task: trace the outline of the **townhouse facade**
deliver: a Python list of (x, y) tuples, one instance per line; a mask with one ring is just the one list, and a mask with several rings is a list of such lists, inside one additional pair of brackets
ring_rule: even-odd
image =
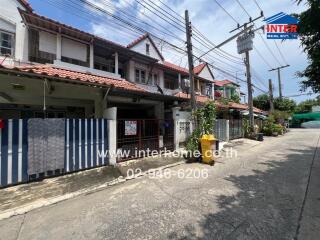
[[(60, 117), (87, 118), (112, 117), (116, 119), (137, 118), (160, 119), (172, 119), (172, 108), (182, 103), (189, 101), (189, 73), (187, 69), (166, 61), (150, 35), (145, 34), (126, 46), (118, 44), (37, 14), (32, 9), (26, 0), (5, 0), (1, 6), (0, 25), (1, 40), (0, 51), (1, 74), (0, 89), (0, 118)], [(195, 89), (198, 103), (223, 97), (231, 100), (234, 95), (240, 95), (240, 86), (228, 80), (221, 81), (215, 80), (214, 74), (207, 63), (202, 63), (194, 68), (195, 78)]]
[[(145, 150), (175, 149), (179, 147), (181, 133), (185, 141), (191, 132), (190, 114), (190, 86), (188, 69), (171, 63), (164, 58), (151, 36), (147, 33), (125, 46), (91, 34), (35, 13), (26, 0), (2, 0), (0, 7), (0, 154), (1, 187), (26, 181), (34, 174), (42, 174), (46, 171), (71, 172), (123, 161), (137, 156), (100, 158), (97, 150), (130, 150), (133, 155), (136, 149)], [(232, 109), (238, 112), (248, 110), (246, 105), (234, 102), (220, 103), (217, 90), (227, 99), (240, 93), (240, 86), (228, 80), (218, 81), (207, 63), (200, 63), (194, 70), (196, 100), (199, 105), (213, 100), (221, 111), (221, 118), (228, 119)], [(51, 152), (52, 162), (59, 160), (59, 169), (52, 168), (33, 171), (32, 166), (47, 166), (48, 157), (40, 154)], [(48, 142), (59, 143), (59, 150), (45, 146), (52, 146)], [(260, 109), (255, 109), (255, 113), (261, 113)]]

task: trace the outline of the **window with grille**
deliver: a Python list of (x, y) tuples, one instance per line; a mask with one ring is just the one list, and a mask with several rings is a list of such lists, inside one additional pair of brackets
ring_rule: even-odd
[(0, 54), (3, 55), (8, 55), (13, 56), (13, 47), (14, 35), (6, 32), (0, 32)]
[(146, 74), (145, 70), (137, 69), (135, 71), (135, 80), (136, 82), (145, 84), (146, 82)]

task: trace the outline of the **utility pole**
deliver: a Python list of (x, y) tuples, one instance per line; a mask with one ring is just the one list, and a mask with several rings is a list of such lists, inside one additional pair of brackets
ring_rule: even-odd
[(246, 71), (247, 79), (248, 95), (248, 99), (249, 117), (249, 124), (252, 129), (254, 125), (254, 121), (253, 104), (252, 87), (251, 77), (250, 66), (249, 52), (248, 49), (245, 53), (245, 57)]
[(196, 103), (194, 87), (194, 65), (193, 61), (192, 42), (191, 38), (192, 34), (192, 30), (191, 23), (189, 20), (189, 17), (188, 10), (185, 10), (185, 20), (186, 30), (187, 48), (188, 57), (189, 71), (190, 88), (191, 94), (191, 105), (192, 111), (196, 110)]
[(274, 101), (273, 96), (273, 86), (272, 81), (273, 80), (269, 79), (269, 96), (270, 108), (270, 112), (273, 112), (274, 110), (274, 106), (273, 99)]
[(229, 32), (233, 32), (242, 28), (243, 28), (243, 34), (239, 35), (237, 39), (237, 46), (238, 54), (245, 54), (246, 75), (247, 77), (248, 99), (249, 121), (250, 131), (254, 132), (254, 122), (253, 101), (253, 95), (252, 97), (253, 88), (251, 76), (250, 62), (250, 58), (249, 51), (253, 50), (253, 43), (254, 33), (256, 30), (252, 30), (255, 21), (263, 17), (265, 15), (261, 11), (261, 15), (254, 19), (253, 20), (250, 16), (249, 22), (244, 23), (241, 27), (238, 23), (238, 27)]
[(247, 84), (248, 92), (248, 100), (249, 120), (249, 125), (252, 131), (253, 130), (254, 124), (253, 100), (253, 91), (253, 87), (251, 78), (250, 59), (249, 50), (250, 52), (253, 48), (253, 43), (254, 33), (253, 31), (248, 29), (248, 25), (246, 24), (244, 25), (244, 29), (249, 31), (245, 31), (245, 33), (239, 36), (237, 40), (237, 49), (239, 54), (245, 54), (245, 61), (246, 69)]
[(281, 71), (280, 73), (281, 69), (291, 66), (290, 65), (286, 65), (284, 66), (280, 66), (280, 67), (269, 70), (270, 72), (272, 71), (276, 71), (277, 69), (278, 76), (279, 92), (279, 97), (281, 101), (283, 97), (282, 93), (282, 89), (281, 76)]

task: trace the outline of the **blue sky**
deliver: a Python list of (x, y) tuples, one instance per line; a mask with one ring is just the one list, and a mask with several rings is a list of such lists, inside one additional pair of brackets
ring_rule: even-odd
[[(290, 67), (282, 70), (283, 95), (287, 96), (299, 94), (299, 80), (295, 75), (296, 71), (303, 70), (307, 65), (307, 59), (300, 46), (299, 40), (281, 41), (268, 40), (262, 31), (255, 36), (254, 43), (255, 49), (250, 52), (254, 84), (267, 91), (268, 79), (272, 79), (275, 86), (275, 95), (278, 96), (277, 72), (269, 72), (270, 67), (274, 68), (280, 65), (290, 64)], [(119, 26), (117, 21), (98, 10), (94, 9), (88, 5), (81, 4), (79, 0), (28, 0), (37, 13), (89, 32), (125, 45), (139, 36), (141, 33)], [(164, 19), (149, 11), (154, 9), (148, 5), (149, 0), (110, 0), (85, 0), (101, 9), (124, 18), (130, 18), (130, 23), (137, 25), (141, 28), (156, 34), (159, 38), (163, 39), (180, 47), (184, 47), (185, 35), (177, 23), (183, 25), (183, 19), (176, 15), (170, 16)], [(236, 26), (236, 22), (218, 6), (214, 0), (155, 0), (154, 3), (158, 6), (164, 8), (161, 2), (165, 3), (182, 16), (185, 9), (189, 9), (192, 24), (212, 42), (217, 44), (233, 35), (228, 32)], [(244, 80), (245, 67), (239, 63), (241, 56), (237, 54), (236, 42), (232, 41), (221, 48), (232, 56), (221, 52), (213, 53), (206, 60), (221, 68), (226, 70)], [(280, 12), (291, 13), (304, 11), (305, 5), (297, 6), (293, 0), (256, 0), (264, 12), (265, 17), (269, 17)], [(238, 23), (244, 23), (249, 18), (236, 0), (217, 0), (233, 17)], [(187, 59), (183, 54), (174, 50), (162, 41), (155, 41), (165, 57), (176, 64), (186, 67)], [(260, 14), (260, 10), (253, 0), (239, 0), (249, 14), (254, 18)], [(196, 55), (208, 49), (208, 43), (204, 46), (194, 40)], [(213, 70), (217, 79), (235, 79), (218, 70)], [(301, 96), (294, 98), (298, 102), (314, 96)], [(240, 82), (243, 92), (247, 92), (245, 84)], [(256, 22), (256, 26), (263, 25), (262, 19)], [(278, 46), (283, 55), (281, 56), (276, 46)], [(268, 64), (259, 56), (258, 51)], [(267, 47), (263, 42), (262, 38), (267, 42)], [(255, 95), (262, 93), (256, 90)], [(170, 18), (174, 23), (169, 24)], [(270, 48), (272, 53), (267, 49)]]

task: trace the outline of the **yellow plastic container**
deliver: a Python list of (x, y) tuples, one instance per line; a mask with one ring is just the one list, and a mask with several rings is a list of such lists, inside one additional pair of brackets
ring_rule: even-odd
[(206, 134), (202, 136), (200, 140), (201, 145), (202, 157), (202, 161), (207, 164), (213, 164), (214, 162), (215, 144), (216, 140), (214, 136), (215, 135), (210, 134), (206, 135)]

